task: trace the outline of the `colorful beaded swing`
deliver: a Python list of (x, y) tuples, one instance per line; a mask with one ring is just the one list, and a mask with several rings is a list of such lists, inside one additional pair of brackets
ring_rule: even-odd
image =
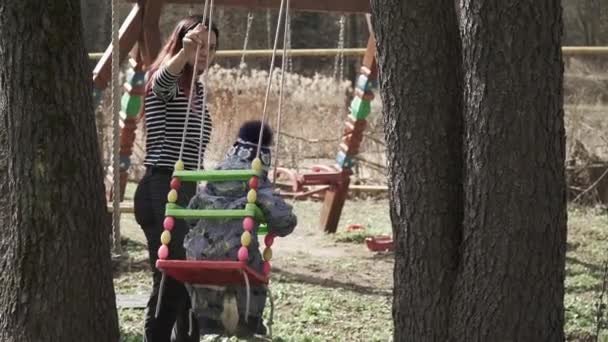
[[(271, 234), (267, 234), (264, 215), (261, 210), (256, 204), (257, 197), (258, 179), (262, 171), (262, 162), (257, 158), (253, 161), (251, 170), (183, 171), (183, 163), (177, 162), (174, 172), (165, 213), (164, 230), (161, 236), (161, 246), (158, 252), (159, 259), (155, 266), (168, 275), (181, 282), (221, 286), (231, 284), (237, 284), (243, 282), (243, 271), (250, 279), (252, 284), (267, 284), (270, 271), (271, 247), (275, 237)], [(238, 252), (238, 261), (172, 260), (168, 260), (169, 252), (168, 245), (171, 240), (171, 232), (175, 223), (175, 219), (242, 219), (244, 232), (241, 236), (241, 247)], [(212, 182), (217, 181), (248, 181), (249, 190), (245, 209), (229, 210), (197, 210), (185, 209), (176, 204), (179, 189), (183, 181), (195, 182), (202, 181)], [(257, 231), (258, 236), (266, 234), (265, 240), (263, 275), (247, 266), (249, 255), (248, 248), (252, 239), (251, 234)], [(256, 227), (256, 223), (262, 227)]]
[[(156, 266), (162, 273), (162, 277), (156, 311), (158, 316), (165, 280), (167, 275), (182, 283), (219, 286), (236, 285), (244, 285), (248, 288), (252, 285), (268, 285), (271, 268), (272, 247), (275, 236), (269, 232), (263, 212), (256, 204), (259, 181), (263, 171), (262, 163), (259, 157), (263, 133), (263, 125), (260, 134), (256, 156), (253, 161), (251, 170), (217, 170), (201, 171), (201, 161), (199, 157), (198, 171), (185, 171), (182, 159), (183, 148), (192, 101), (195, 78), (193, 76), (179, 158), (175, 165), (168, 195), (163, 225), (164, 230), (161, 236), (161, 246), (158, 251)], [(168, 260), (170, 252), (168, 246), (171, 240), (171, 232), (174, 228), (176, 219), (242, 219), (243, 229), (237, 260)], [(213, 182), (236, 181), (248, 181), (247, 203), (245, 209), (231, 210), (196, 210), (183, 208), (177, 204), (178, 192), (183, 182), (198, 182), (200, 181)], [(265, 248), (262, 255), (264, 261), (262, 274), (247, 265), (249, 257), (249, 247), (254, 233), (264, 236)], [(280, 10), (263, 110), (262, 122), (266, 122), (268, 98), (270, 91), (280, 25), (285, 6), (286, 22), (289, 10), (289, 0), (282, 0)], [(280, 132), (280, 122), (284, 82), (284, 66), (283, 68), (278, 110), (277, 151)], [(207, 4), (211, 2), (209, 13), (209, 26), (211, 26), (214, 0), (206, 0), (203, 17), (203, 24), (207, 14)], [(193, 70), (197, 70), (200, 45), (198, 46)], [(207, 92), (204, 92), (202, 108), (205, 108)], [(285, 24), (285, 40), (288, 34), (288, 26)], [(283, 54), (286, 55), (286, 45), (284, 40)], [(201, 126), (201, 147), (204, 128)], [(207, 76), (208, 64), (203, 77)], [(212, 32), (209, 28), (209, 39)]]

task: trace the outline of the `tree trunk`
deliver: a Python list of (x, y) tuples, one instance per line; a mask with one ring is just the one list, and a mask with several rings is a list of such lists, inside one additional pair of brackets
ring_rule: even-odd
[[(524, 0), (517, 3), (461, 0), (456, 9), (452, 0), (439, 3), (419, 0), (384, 0), (372, 2), (375, 31), (378, 39), (378, 56), (388, 151), (392, 219), (395, 243), (394, 340), (402, 341), (562, 341), (564, 317), (563, 300), (566, 235), (565, 137), (563, 115), (561, 36), (561, 9), (559, 0)], [(460, 24), (460, 40), (456, 23), (458, 17)]]
[(562, 83), (563, 68), (561, 50), (562, 22), (560, 0), (499, 1), (480, 1), (462, 0), (460, 4), (460, 21), (465, 75), (464, 104), (466, 172), (465, 177), (465, 210), (460, 270), (454, 293), (451, 326), (452, 336), (459, 341), (563, 341), (564, 306), (563, 305), (566, 229), (565, 141)]
[(0, 208), (3, 231), (0, 247), (3, 255), (0, 259), (0, 340), (4, 342), (77, 341), (117, 341), (119, 336), (111, 269), (109, 227), (106, 217), (102, 172), (92, 102), (92, 86), (88, 70), (80, 19), (79, 0), (3, 0), (0, 4), (0, 149), (0, 188), (3, 194)]
[[(110, 2), (106, 0), (80, 0), (82, 17), (83, 32), (85, 44), (87, 52), (104, 52), (110, 43), (111, 41), (111, 9)], [(92, 72), (97, 62), (96, 60), (89, 60), (89, 67)]]
[(383, 103), (385, 132), (388, 151), (391, 215), (395, 243), (394, 302), (395, 341), (449, 341), (448, 329), (451, 292), (454, 283), (462, 217), (461, 162), (461, 128), (459, 72), (460, 60), (457, 23), (454, 2), (449, 0), (438, 1), (418, 0), (372, 0), (373, 23), (377, 39), (380, 85)]
[(82, 17), (83, 32), (86, 49), (90, 52), (104, 52), (111, 40), (111, 7), (109, 1), (89, 0), (80, 0)]

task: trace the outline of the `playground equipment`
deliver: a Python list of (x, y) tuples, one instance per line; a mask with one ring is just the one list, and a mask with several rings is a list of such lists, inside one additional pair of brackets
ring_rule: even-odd
[[(121, 62), (130, 54), (131, 71), (124, 86), (125, 92), (121, 101), (121, 119), (123, 124), (120, 130), (119, 153), (118, 162), (114, 162), (113, 172), (120, 174), (114, 178), (114, 183), (119, 182), (119, 191), (111, 193), (109, 200), (121, 202), (124, 196), (136, 128), (136, 119), (142, 105), (145, 68), (153, 62), (161, 47), (159, 23), (163, 3), (174, 3), (183, 4), (202, 3), (202, 0), (127, 0), (135, 4), (121, 27), (117, 44), (109, 47), (104, 53), (93, 72), (93, 79), (96, 97), (106, 88), (110, 80), (112, 55), (118, 55), (117, 62)], [(341, 214), (348, 192), (354, 159), (361, 143), (366, 124), (366, 119), (370, 112), (370, 101), (374, 98), (370, 86), (376, 77), (375, 41), (371, 30), (356, 86), (355, 95), (351, 103), (342, 138), (336, 158), (336, 165), (316, 168), (312, 172), (295, 176), (301, 189), (312, 185), (319, 185), (324, 193), (324, 203), (321, 213), (320, 224), (326, 232), (332, 233), (336, 232)], [(292, 0), (290, 6), (292, 10), (364, 14), (370, 12), (369, 1), (365, 0)], [(239, 7), (253, 9), (272, 9), (279, 8), (281, 0), (215, 0), (215, 6)], [(120, 203), (113, 205), (115, 231), (119, 230), (117, 218), (121, 210)], [(284, 175), (289, 171), (278, 169), (280, 175)], [(298, 193), (299, 197), (306, 196), (306, 193)]]
[[(221, 170), (201, 171), (202, 161), (199, 155), (197, 171), (184, 170), (183, 155), (188, 119), (192, 113), (192, 107), (196, 78), (194, 74), (198, 69), (199, 44), (193, 67), (193, 73), (178, 160), (175, 165), (166, 204), (165, 218), (163, 224), (164, 230), (160, 237), (161, 245), (158, 251), (156, 266), (162, 274), (157, 303), (156, 314), (158, 316), (163, 297), (163, 290), (167, 275), (185, 284), (209, 286), (245, 286), (247, 293), (246, 309), (243, 315), (247, 321), (249, 314), (250, 284), (267, 287), (270, 273), (271, 246), (275, 240), (270, 229), (261, 225), (265, 223), (264, 214), (257, 204), (257, 195), (259, 180), (264, 174), (262, 163), (260, 156), (264, 126), (262, 125), (257, 146), (255, 158), (251, 165), (251, 170)], [(222, 220), (241, 219), (243, 230), (237, 260), (169, 260), (169, 248), (176, 219), (193, 219)], [(248, 182), (247, 205), (242, 209), (216, 210), (197, 210), (179, 207), (177, 203), (178, 195), (182, 182), (200, 182), (198, 181), (215, 182), (235, 181)], [(249, 266), (251, 248), (253, 239), (252, 234), (263, 234), (266, 233), (263, 257), (264, 262), (261, 272)], [(290, 0), (281, 0), (280, 11), (274, 45), (276, 51), (283, 13), (285, 13), (285, 24), (283, 46), (285, 50), (287, 44), (289, 7)], [(276, 53), (272, 55), (261, 122), (267, 123), (267, 106), (271, 88)], [(285, 69), (287, 63), (283, 63), (282, 68), (278, 110), (277, 147), (280, 140), (280, 129)], [(202, 20), (203, 24), (208, 17), (210, 27), (212, 27), (214, 0), (206, 0)], [(208, 92), (204, 91), (200, 114), (204, 116)], [(114, 183), (114, 212), (116, 217), (116, 206), (118, 194), (118, 184)], [(229, 334), (235, 333), (227, 327), (236, 327), (238, 316), (236, 321), (224, 323)], [(116, 70), (117, 58), (113, 58), (113, 81), (117, 79)], [(271, 316), (269, 320), (269, 335), (272, 336), (272, 298), (271, 300)], [(204, 127), (201, 127), (199, 140), (202, 144)], [(202, 77), (208, 79), (208, 63)], [(208, 30), (208, 42), (213, 30)], [(209, 54), (209, 44), (206, 45), (207, 57)], [(114, 54), (117, 46), (114, 38)], [(116, 97), (113, 92), (113, 103)]]

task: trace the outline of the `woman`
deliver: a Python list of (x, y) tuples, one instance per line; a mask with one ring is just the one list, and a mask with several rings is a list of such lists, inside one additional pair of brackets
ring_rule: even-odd
[[(158, 317), (155, 317), (161, 274), (155, 267), (163, 225), (165, 207), (174, 165), (179, 160), (182, 137), (186, 123), (187, 107), (192, 77), (199, 77), (212, 60), (216, 50), (219, 33), (216, 27), (212, 27), (211, 37), (208, 42), (208, 23), (201, 25), (203, 18), (199, 16), (191, 16), (179, 22), (154, 64), (149, 69), (143, 115), (147, 134), (146, 141), (145, 174), (138, 185), (134, 198), (135, 216), (147, 239), (150, 260), (153, 271), (153, 288), (147, 306), (145, 321), (145, 342), (162, 341), (199, 341), (198, 328), (189, 329), (190, 319), (189, 315), (190, 299), (184, 286), (170, 277), (166, 278), (161, 306)], [(195, 84), (191, 111), (188, 118), (181, 159), (186, 170), (197, 169), (199, 157), (203, 156), (211, 135), (211, 121), (207, 108), (203, 111), (203, 86), (198, 80)], [(188, 229), (184, 220), (177, 220), (169, 247), (171, 259), (185, 259), (183, 240)], [(179, 192), (178, 204), (186, 206), (195, 193), (195, 184), (183, 184)], [(200, 45), (197, 71), (193, 73), (197, 45)], [(204, 129), (202, 142), (200, 138), (200, 128)]]

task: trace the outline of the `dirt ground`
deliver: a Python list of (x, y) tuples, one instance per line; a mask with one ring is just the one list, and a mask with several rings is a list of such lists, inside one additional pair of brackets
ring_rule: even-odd
[[(365, 289), (372, 291), (390, 292), (392, 287), (392, 276), (393, 258), (391, 253), (377, 253), (369, 251), (364, 243), (352, 243), (353, 240), (361, 241), (368, 234), (388, 234), (390, 230), (388, 211), (385, 217), (367, 217), (364, 221), (358, 217), (366, 217), (365, 213), (358, 212), (359, 206), (371, 206), (376, 212), (378, 208), (386, 207), (386, 201), (373, 202), (369, 201), (354, 201), (346, 204), (342, 221), (338, 233), (334, 236), (324, 233), (321, 228), (316, 225), (322, 203), (309, 201), (292, 202), (295, 211), (299, 218), (299, 224), (291, 235), (283, 238), (277, 238), (273, 247), (273, 268), (276, 273), (290, 277), (307, 278), (308, 281), (319, 284), (340, 284), (344, 286)], [(138, 242), (145, 243), (145, 237), (130, 215), (122, 218), (122, 235)], [(350, 224), (356, 223), (369, 227), (366, 231), (347, 233), (345, 228)], [(370, 227), (366, 220), (375, 221), (380, 227)]]

